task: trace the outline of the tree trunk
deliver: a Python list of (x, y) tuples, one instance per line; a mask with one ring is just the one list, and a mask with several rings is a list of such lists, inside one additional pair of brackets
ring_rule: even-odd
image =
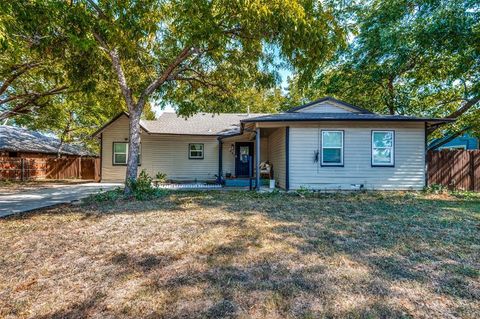
[(138, 158), (141, 139), (140, 134), (140, 121), (143, 107), (137, 106), (130, 109), (129, 116), (129, 141), (128, 154), (126, 176), (125, 190), (124, 191), (125, 195), (130, 195), (132, 191), (131, 187), (131, 183), (136, 181), (138, 173)]

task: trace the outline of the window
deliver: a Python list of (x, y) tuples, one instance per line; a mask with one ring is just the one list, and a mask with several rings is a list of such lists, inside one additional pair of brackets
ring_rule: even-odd
[(321, 166), (343, 166), (343, 157), (344, 131), (322, 131), (321, 144), (322, 153), (321, 154)]
[(372, 131), (372, 166), (394, 166), (394, 131)]
[[(127, 164), (128, 154), (128, 143), (126, 142), (114, 142), (113, 145), (113, 165), (125, 165)], [(138, 164), (140, 167), (141, 159), (141, 144), (139, 148), (138, 160)]]
[(189, 144), (189, 159), (203, 159), (204, 157), (204, 144), (200, 144), (196, 143), (194, 144)]

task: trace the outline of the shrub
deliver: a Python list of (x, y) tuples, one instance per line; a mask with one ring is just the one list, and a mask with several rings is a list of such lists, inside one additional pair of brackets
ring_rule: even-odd
[(89, 202), (102, 202), (115, 201), (123, 197), (123, 189), (119, 187), (118, 187), (113, 190), (106, 191), (102, 191), (96, 194), (89, 196), (86, 200), (87, 204)]
[(440, 194), (444, 193), (448, 193), (448, 189), (447, 187), (440, 184), (433, 184), (426, 187), (424, 188), (424, 192), (427, 193)]
[(166, 174), (161, 172), (157, 172), (155, 176), (156, 180), (158, 180), (160, 182), (165, 182), (167, 180), (167, 176)]
[(142, 170), (137, 179), (135, 180), (130, 180), (127, 182), (132, 192), (133, 197), (138, 200), (144, 200), (153, 198), (157, 193), (157, 189), (153, 186), (152, 182), (153, 180), (151, 176), (149, 176), (146, 170)]

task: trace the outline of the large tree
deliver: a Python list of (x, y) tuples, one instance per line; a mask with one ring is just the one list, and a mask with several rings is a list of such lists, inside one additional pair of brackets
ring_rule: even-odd
[(344, 40), (331, 11), (315, 0), (241, 1), (172, 0), (117, 1), (80, 0), (76, 1), (52, 1), (44, 3), (55, 15), (54, 36), (67, 39), (82, 57), (74, 65), (86, 65), (81, 68), (93, 72), (100, 65), (110, 65), (115, 76), (129, 114), (129, 152), (125, 192), (130, 193), (129, 183), (137, 179), (137, 158), (140, 141), (140, 117), (149, 100), (176, 106), (180, 114), (188, 115), (200, 111), (218, 112), (232, 107), (237, 102), (234, 98), (239, 91), (254, 88), (261, 90), (277, 83), (276, 61), (280, 60), (293, 70), (299, 70), (300, 76), (308, 78), (320, 63), (331, 57), (335, 49)]
[[(454, 118), (458, 118), (457, 122), (449, 126), (449, 131), (461, 133), (467, 127), (480, 132), (480, 14), (478, 1), (464, 0), (452, 0), (448, 1), (400, 0), (385, 1), (375, 0), (350, 6), (345, 21), (350, 25), (351, 41), (347, 48), (338, 52), (336, 57), (324, 68), (320, 69), (309, 85), (301, 85), (304, 82), (292, 81), (291, 98), (297, 100), (306, 97), (312, 98), (323, 95), (332, 95), (349, 101), (371, 110), (389, 114), (406, 114)], [(436, 128), (431, 128), (429, 133), (433, 133)]]
[(56, 37), (47, 37), (44, 31), (51, 24), (49, 14), (43, 10), (43, 6), (37, 6), (32, 4), (30, 10), (17, 10), (19, 5), (14, 2), (2, 1), (0, 5), (0, 121), (39, 110), (49, 104), (58, 96), (66, 93), (70, 89), (62, 64), (62, 58), (52, 53), (61, 49), (61, 40)]

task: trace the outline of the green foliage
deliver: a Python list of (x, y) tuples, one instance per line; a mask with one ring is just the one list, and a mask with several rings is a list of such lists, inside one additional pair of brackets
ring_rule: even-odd
[(424, 192), (428, 194), (429, 193), (433, 194), (437, 194), (448, 193), (448, 189), (447, 187), (440, 184), (433, 184), (424, 188)]
[(91, 195), (91, 196), (86, 199), (87, 204), (88, 203), (105, 202), (113, 202), (118, 200), (119, 199), (123, 198), (123, 189), (119, 187), (113, 190), (105, 191), (100, 191), (99, 193)]
[(149, 200), (159, 196), (162, 196), (166, 191), (153, 187), (153, 177), (149, 176), (146, 170), (142, 170), (136, 180), (129, 180), (127, 183), (130, 188), (131, 192), (131, 196), (138, 200)]
[(155, 179), (160, 182), (165, 182), (167, 180), (167, 176), (166, 174), (161, 172), (157, 172), (155, 176)]
[[(346, 49), (341, 51), (306, 84), (299, 78), (293, 79), (289, 95), (294, 104), (328, 94), (373, 111), (386, 114), (402, 114), (437, 117), (460, 116), (459, 121), (446, 127), (452, 132), (464, 127), (473, 126), (476, 133), (480, 132), (480, 47), (480, 15), (478, 11), (478, 2), (469, 0), (435, 1), (411, 1), (399, 0), (385, 1), (375, 0), (348, 6), (342, 22), (349, 30), (351, 41)], [(461, 110), (468, 102), (474, 106)]]
[[(125, 108), (118, 85), (110, 80), (112, 72), (111, 68), (101, 64), (89, 68), (86, 62), (98, 59), (94, 51), (87, 51), (83, 48), (78, 49), (75, 41), (70, 42), (63, 25), (58, 22), (64, 5), (57, 1), (46, 2), (34, 1), (2, 1), (0, 5), (0, 30), (4, 31), (0, 36), (0, 88), (4, 84), (9, 83), (4, 92), (0, 92), (0, 120), (8, 119), (7, 124), (24, 126), (32, 129), (55, 134), (65, 142), (82, 143), (93, 151), (98, 151), (97, 143), (90, 136), (96, 129)], [(52, 94), (47, 93), (53, 90), (59, 90)]]
[[(117, 50), (122, 64), (127, 82), (132, 91), (134, 100), (138, 100), (145, 88), (166, 70), (185, 47), (191, 47), (194, 53), (179, 66), (171, 77), (153, 93), (152, 97), (160, 106), (171, 105), (177, 107), (180, 114), (189, 115), (199, 111), (217, 112), (236, 111), (256, 104), (246, 100), (245, 104), (237, 98), (239, 93), (250, 90), (261, 91), (266, 88), (273, 88), (279, 81), (278, 69), (280, 65), (297, 70), (302, 77), (307, 77), (343, 43), (343, 34), (329, 8), (316, 5), (311, 0), (253, 1), (169, 1), (135, 1), (108, 3), (100, 2), (93, 6), (91, 1), (59, 2), (52, 4), (58, 11), (54, 26), (75, 50), (79, 54), (87, 55), (88, 58), (77, 58), (68, 73), (91, 71), (94, 77), (98, 77), (97, 66), (103, 77), (116, 84), (118, 79), (112, 74), (109, 57), (96, 39), (96, 35), (102, 38), (109, 48)], [(278, 90), (270, 96), (279, 96)]]

